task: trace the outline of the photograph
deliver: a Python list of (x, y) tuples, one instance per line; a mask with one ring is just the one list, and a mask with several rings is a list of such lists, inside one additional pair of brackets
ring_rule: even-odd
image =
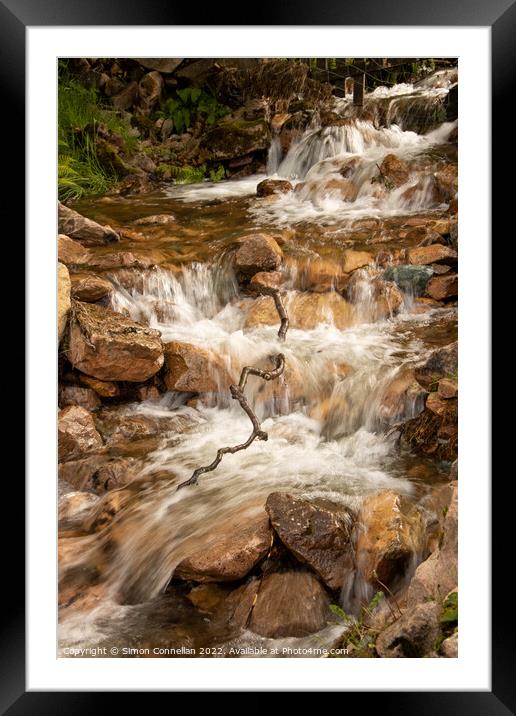
[(372, 57), (58, 57), (56, 64), (57, 370), (55, 415), (58, 449), (55, 495), (58, 517), (58, 658), (342, 658), (458, 658), (458, 525), (458, 372), (459, 229), (458, 225), (459, 57)]

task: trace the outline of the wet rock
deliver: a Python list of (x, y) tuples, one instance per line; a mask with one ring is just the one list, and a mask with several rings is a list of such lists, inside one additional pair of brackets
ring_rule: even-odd
[(288, 180), (282, 180), (266, 179), (257, 184), (257, 196), (261, 197), (279, 193), (287, 193), (293, 190), (293, 186)]
[(400, 199), (404, 207), (408, 209), (421, 209), (422, 205), (437, 205), (443, 203), (443, 198), (436, 178), (432, 175), (428, 175), (422, 177), (414, 184), (405, 190), (401, 195)]
[(451, 398), (456, 398), (459, 392), (459, 387), (457, 381), (452, 378), (442, 378), (439, 382), (437, 389), (440, 398), (447, 400)]
[(195, 345), (175, 341), (165, 344), (165, 383), (168, 389), (183, 392), (209, 393), (227, 389), (231, 381), (221, 358)]
[(419, 604), (408, 610), (395, 622), (384, 630), (376, 640), (376, 650), (379, 656), (385, 658), (420, 658), (433, 652), (433, 646), (440, 633), (439, 619), (440, 611), (440, 606), (434, 602), (429, 602), (425, 604)]
[(60, 342), (64, 334), (66, 328), (71, 307), (71, 297), (70, 299), (71, 285), (70, 276), (67, 268), (63, 263), (58, 263), (58, 298), (57, 303), (58, 325), (58, 342)]
[(256, 602), (252, 611), (249, 626), (250, 630), (262, 636), (272, 638), (305, 636), (318, 631), (325, 626), (330, 615), (329, 608), (329, 599), (324, 589), (315, 576), (307, 572), (287, 572), (270, 574), (264, 577), (261, 583)]
[(432, 298), (439, 301), (449, 298), (455, 298), (458, 294), (458, 274), (449, 274), (451, 275), (434, 276), (429, 282), (426, 289), (426, 293)]
[(408, 414), (413, 414), (421, 411), (424, 406), (424, 399), (426, 392), (418, 383), (415, 379), (414, 370), (406, 370), (397, 375), (384, 390), (380, 398), (380, 406), (379, 413), (381, 417), (391, 422), (397, 422)]
[(453, 376), (457, 373), (458, 363), (458, 342), (456, 341), (447, 346), (434, 350), (424, 364), (416, 368), (415, 373), (416, 380), (428, 391), (437, 390), (439, 381), (443, 378)]
[(388, 267), (383, 273), (383, 278), (388, 281), (394, 281), (400, 289), (408, 293), (418, 296), (423, 294), (429, 281), (433, 274), (433, 270), (426, 266), (406, 265), (401, 265)]
[(228, 593), (230, 587), (213, 583), (201, 584), (193, 588), (187, 595), (190, 602), (198, 609), (203, 612), (211, 614), (216, 612), (223, 602), (228, 597)]
[(162, 73), (169, 74), (175, 71), (183, 61), (183, 58), (135, 58), (144, 68), (157, 71)]
[(138, 92), (142, 109), (146, 112), (150, 112), (158, 102), (163, 91), (164, 83), (162, 76), (158, 71), (152, 71), (143, 76), (138, 85)]
[(440, 655), (446, 658), (458, 658), (458, 632), (455, 630), (454, 634), (449, 637), (442, 642), (440, 649)]
[(161, 395), (159, 390), (156, 386), (152, 385), (145, 385), (137, 388), (137, 396), (138, 400), (143, 401), (154, 401), (159, 400)]
[(452, 461), (456, 459), (458, 447), (457, 404), (457, 399), (441, 400), (437, 395), (437, 400), (428, 407), (416, 417), (401, 426), (401, 433), (404, 440), (414, 450), (441, 460)]
[(110, 226), (103, 226), (94, 221), (88, 219), (72, 209), (59, 202), (58, 207), (58, 232), (76, 240), (85, 246), (103, 245), (120, 239), (118, 235)]
[(175, 578), (205, 582), (233, 581), (243, 578), (259, 562), (267, 555), (272, 543), (272, 533), (267, 516), (263, 513), (256, 517), (232, 523), (226, 523), (213, 530), (210, 536), (210, 540), (203, 549), (196, 552), (181, 562), (173, 573)]
[(200, 146), (205, 149), (210, 159), (219, 161), (232, 159), (268, 149), (271, 139), (270, 130), (266, 121), (261, 119), (251, 121), (224, 119), (216, 126), (206, 132)]
[(117, 397), (120, 393), (119, 387), (116, 383), (107, 381), (102, 381), (83, 374), (79, 374), (79, 382), (95, 391), (100, 397), (108, 398)]
[(456, 196), (458, 189), (458, 164), (448, 164), (442, 169), (435, 173), (435, 178), (441, 195), (443, 199), (443, 201), (448, 202)]
[(352, 548), (350, 537), (353, 519), (351, 513), (344, 511), (337, 513), (317, 506), (307, 501), (286, 493), (277, 492), (270, 494), (265, 505), (272, 525), (282, 542), (299, 560), (312, 568), (331, 589), (340, 590), (353, 570)]
[(270, 272), (260, 272), (254, 275), (250, 282), (250, 287), (259, 291), (262, 288), (279, 288), (279, 287), (283, 281), (284, 277), (282, 273), (278, 271), (272, 271)]
[(58, 260), (67, 266), (80, 265), (87, 264), (91, 257), (89, 250), (85, 248), (82, 244), (74, 240), (63, 234), (58, 234)]
[(91, 258), (88, 264), (102, 270), (122, 268), (131, 268), (146, 269), (155, 265), (155, 261), (150, 257), (137, 254), (127, 251), (118, 251), (100, 255), (96, 255)]
[(94, 274), (80, 273), (71, 275), (72, 289), (72, 295), (75, 299), (86, 302), (96, 302), (109, 295), (113, 289), (113, 285), (109, 281)]
[(64, 462), (59, 465), (59, 478), (71, 484), (76, 490), (91, 491), (96, 494), (101, 495), (110, 490), (115, 489), (127, 484), (136, 477), (136, 468), (134, 460), (119, 457), (111, 458), (105, 454), (100, 455), (92, 455), (83, 459)]
[(65, 407), (71, 405), (76, 405), (82, 407), (91, 412), (99, 408), (101, 403), (97, 394), (90, 388), (71, 385), (69, 386), (62, 386), (59, 391), (59, 403), (60, 407)]
[(349, 273), (354, 271), (359, 268), (370, 265), (374, 262), (374, 256), (370, 253), (365, 251), (345, 250), (343, 256), (343, 264), (342, 268), (345, 273)]
[(143, 226), (163, 225), (174, 224), (176, 220), (174, 216), (170, 214), (157, 214), (143, 217), (134, 221), (134, 225)]
[(407, 603), (409, 607), (426, 602), (431, 599), (441, 602), (451, 591), (456, 590), (458, 579), (458, 494), (457, 483), (451, 483), (453, 487), (453, 494), (445, 518), (442, 539), (440, 548), (436, 550), (424, 561), (418, 566), (409, 586), (407, 594)]
[(457, 252), (447, 246), (440, 244), (432, 244), (432, 245), (409, 249), (408, 254), (408, 259), (409, 263), (414, 265), (443, 264), (453, 266), (457, 264)]
[(409, 177), (409, 165), (405, 161), (400, 159), (393, 154), (388, 154), (384, 158), (380, 167), (381, 175), (398, 187), (406, 183)]
[[(331, 323), (341, 330), (349, 327), (353, 324), (354, 316), (353, 306), (336, 292), (320, 293), (302, 293), (290, 292), (284, 299), (285, 308), (292, 328), (300, 328), (306, 330), (310, 330), (322, 323)], [(253, 327), (257, 325), (275, 325), (280, 323), (273, 299), (268, 296), (261, 296), (253, 302), (248, 312), (245, 323), (245, 327)]]
[(122, 315), (100, 306), (75, 301), (73, 307), (74, 316), (70, 331), (68, 358), (74, 367), (86, 374), (103, 381), (118, 381), (143, 382), (159, 371), (164, 361), (163, 347), (159, 331), (145, 327)]
[(234, 266), (240, 280), (247, 280), (257, 273), (265, 271), (275, 271), (279, 269), (281, 265), (283, 256), (282, 252), (276, 241), (270, 236), (266, 234), (250, 234), (240, 238), (237, 243), (237, 249), (234, 258)]
[(320, 189), (324, 194), (330, 194), (336, 197), (342, 201), (353, 202), (356, 198), (358, 191), (356, 185), (349, 179), (342, 178), (344, 179), (330, 179), (323, 182), (322, 184), (309, 182), (305, 185), (308, 189), (317, 193)]
[(408, 499), (394, 492), (389, 491), (365, 497), (358, 519), (359, 532), (356, 544), (356, 559), (357, 567), (366, 581), (376, 587), (379, 581), (391, 588), (395, 586), (411, 566), (411, 562), (422, 548), (423, 540), (423, 521), (420, 513)]
[(192, 423), (186, 416), (180, 415), (159, 416), (140, 414), (131, 414), (116, 408), (104, 408), (96, 417), (98, 428), (107, 446), (122, 445), (151, 437), (168, 433), (182, 433)]
[(447, 409), (447, 401), (442, 399), (438, 392), (429, 393), (425, 404), (427, 409), (439, 416), (443, 415)]
[[(102, 440), (100, 435), (96, 429), (92, 416), (85, 408), (77, 406), (69, 406), (60, 411), (58, 419), (58, 453), (60, 461), (64, 461), (71, 460), (86, 453), (100, 450), (103, 446)], [(64, 475), (62, 479), (67, 479)]]
[(99, 497), (94, 494), (86, 492), (72, 491), (60, 497), (58, 505), (58, 518), (60, 523), (71, 522), (76, 520), (82, 516), (98, 503)]
[(343, 290), (346, 285), (348, 279), (343, 272), (341, 261), (333, 259), (317, 259), (300, 266), (294, 264), (295, 288), (302, 290), (306, 290), (318, 292), (324, 292), (334, 290)]

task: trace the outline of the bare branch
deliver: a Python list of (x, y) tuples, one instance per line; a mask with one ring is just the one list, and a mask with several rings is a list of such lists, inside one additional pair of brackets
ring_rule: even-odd
[[(177, 490), (197, 483), (200, 475), (215, 470), (225, 454), (229, 453), (233, 454), (239, 451), (246, 449), (256, 440), (268, 440), (268, 434), (261, 429), (259, 421), (255, 413), (249, 404), (243, 392), (246, 386), (249, 375), (255, 375), (266, 381), (275, 380), (285, 371), (285, 358), (283, 354), (277, 354), (269, 357), (275, 368), (267, 371), (250, 366), (243, 367), (238, 385), (230, 385), (230, 391), (233, 399), (237, 400), (244, 411), (248, 416), (253, 426), (253, 430), (249, 437), (244, 443), (230, 447), (224, 447), (219, 449), (213, 462), (208, 465), (197, 468), (189, 479), (179, 484)], [(281, 320), (281, 324), (278, 333), (280, 340), (284, 341), (289, 325), (289, 320), (281, 300), (279, 289), (260, 286), (260, 292), (272, 296), (277, 310)]]

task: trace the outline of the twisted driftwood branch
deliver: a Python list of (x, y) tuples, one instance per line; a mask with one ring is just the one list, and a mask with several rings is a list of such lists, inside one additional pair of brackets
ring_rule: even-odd
[[(209, 465), (197, 468), (189, 479), (179, 484), (177, 490), (187, 486), (197, 484), (200, 475), (215, 470), (226, 453), (234, 453), (248, 448), (256, 439), (268, 441), (268, 434), (261, 429), (259, 421), (255, 413), (245, 397), (244, 392), (249, 375), (255, 375), (267, 381), (276, 379), (283, 373), (285, 366), (285, 357), (281, 353), (269, 357), (275, 368), (266, 371), (250, 366), (246, 366), (242, 370), (238, 385), (229, 385), (232, 398), (238, 401), (241, 407), (248, 416), (253, 426), (253, 431), (245, 442), (236, 446), (219, 448), (215, 458)], [(281, 324), (278, 333), (280, 340), (284, 341), (289, 324), (288, 317), (281, 300), (279, 289), (268, 287), (260, 287), (259, 291), (273, 297), (278, 314), (281, 320)]]

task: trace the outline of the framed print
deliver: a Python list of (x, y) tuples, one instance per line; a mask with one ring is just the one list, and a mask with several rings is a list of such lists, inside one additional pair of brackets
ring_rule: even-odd
[[(95, 4), (55, 5), (52, 12), (33, 3), (2, 2), (4, 88), (21, 118), (7, 135), (22, 142), (23, 91), (26, 87), (27, 379), (26, 624), (15, 596), (4, 633), (4, 709), (9, 713), (94, 709), (94, 691), (341, 691), (365, 693), (393, 709), (503, 714), (514, 708), (502, 601), (491, 601), (491, 562), (500, 551), (501, 518), (491, 535), (490, 403), (490, 311), (491, 215), (501, 214), (505, 187), (491, 194), (490, 130), (508, 91), (515, 7), (506, 5), (376, 7), (298, 6), (294, 25), (282, 7), (241, 24), (208, 10), (199, 26), (188, 9), (111, 5), (97, 13)], [(16, 162), (10, 188), (19, 199), (21, 162)]]

